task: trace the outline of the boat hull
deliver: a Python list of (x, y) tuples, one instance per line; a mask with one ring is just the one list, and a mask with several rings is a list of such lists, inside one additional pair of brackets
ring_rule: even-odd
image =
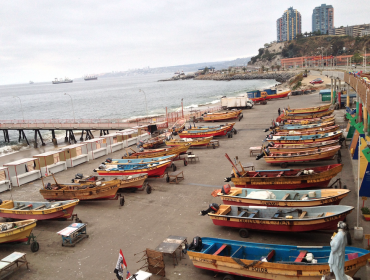
[(28, 240), (28, 237), (31, 233), (33, 229), (36, 225), (36, 219), (35, 221), (27, 225), (13, 229), (13, 230), (5, 232), (0, 232), (0, 243), (5, 243), (20, 242), (24, 242)]
[(77, 199), (75, 202), (67, 203), (69, 204), (59, 206), (54, 208), (41, 210), (32, 210), (32, 209), (28, 211), (18, 210), (5, 209), (5, 208), (0, 209), (0, 217), (6, 218), (10, 218), (18, 220), (26, 220), (31, 219), (44, 220), (64, 218), (70, 218), (72, 215), (75, 207), (79, 202)]
[(192, 148), (193, 147), (207, 146), (213, 138), (214, 137), (206, 137), (208, 138), (200, 139), (198, 140), (197, 138), (196, 140), (189, 142), (183, 142), (175, 140), (169, 141), (166, 142), (166, 145), (169, 146), (179, 146), (183, 145), (187, 143), (190, 143)]
[(311, 220), (304, 220), (300, 221), (294, 220), (276, 220), (258, 219), (254, 219), (231, 217), (223, 217), (211, 215), (210, 216), (212, 220), (215, 225), (229, 227), (238, 228), (242, 228), (261, 231), (267, 231), (290, 232), (303, 232), (319, 230), (333, 230), (337, 229), (337, 225), (339, 221), (343, 221), (347, 215), (352, 211), (350, 210), (343, 213), (337, 214), (332, 216), (319, 219)]
[(293, 130), (296, 131), (307, 131), (314, 130), (318, 128), (324, 128), (326, 127), (335, 125), (335, 121), (333, 120), (334, 121), (325, 122), (321, 123), (304, 125), (296, 124), (289, 124), (285, 126), (277, 127), (273, 128), (278, 132), (288, 132)]
[(110, 176), (129, 175), (134, 175), (143, 173), (147, 173), (149, 178), (150, 177), (160, 177), (164, 175), (166, 168), (172, 163), (170, 160), (169, 162), (159, 165), (161, 166), (146, 169), (132, 170), (116, 170), (118, 171), (112, 170), (111, 171), (105, 170), (96, 170), (99, 175), (102, 176)]
[(129, 156), (123, 156), (122, 159), (131, 159), (146, 158), (150, 158), (166, 156), (173, 155), (178, 155), (186, 153), (188, 149), (189, 149), (191, 145), (189, 144), (184, 144), (182, 145), (174, 148), (162, 149), (159, 151), (150, 151), (135, 153)]
[(268, 95), (264, 98), (268, 100), (270, 99), (283, 98), (284, 98), (288, 96), (290, 92), (291, 91), (287, 91), (287, 92), (280, 93), (272, 95)]
[(289, 114), (301, 114), (314, 113), (323, 112), (329, 110), (331, 104), (327, 104), (327, 105), (317, 107), (305, 108), (290, 109), (286, 109), (286, 113)]
[(198, 132), (194, 133), (190, 132), (193, 130), (185, 131), (184, 131), (178, 134), (180, 138), (198, 138), (211, 137), (223, 136), (227, 134), (233, 127), (234, 126), (229, 126), (225, 127), (222, 127), (222, 128), (210, 131), (206, 131), (197, 130)]
[(228, 120), (235, 119), (239, 118), (240, 114), (242, 114), (242, 110), (237, 110), (239, 111), (233, 111), (229, 112), (221, 113), (208, 114), (203, 117), (203, 121), (223, 121)]
[[(324, 137), (318, 138), (314, 138), (314, 137), (306, 139), (298, 140), (276, 139), (267, 139), (277, 144), (308, 144), (320, 142), (333, 140), (338, 139), (342, 136), (342, 132), (341, 131), (338, 133), (334, 134)], [(286, 136), (287, 138), (288, 137), (290, 136)], [(285, 137), (285, 136), (281, 136), (284, 137)]]
[(339, 164), (334, 165), (324, 166), (316, 169), (315, 174), (301, 176), (273, 177), (252, 177), (235, 177), (230, 179), (236, 187), (244, 188), (263, 189), (283, 190), (292, 189), (297, 189), (322, 188), (326, 188), (331, 180), (333, 178), (342, 171), (343, 165)]
[(286, 120), (296, 120), (309, 119), (320, 118), (322, 117), (331, 115), (334, 111), (335, 110), (327, 110), (329, 111), (319, 112), (321, 113), (304, 114), (290, 115), (286, 115), (282, 114), (282, 115), (278, 117), (277, 121)]
[(274, 135), (277, 136), (287, 136), (306, 135), (311, 135), (322, 134), (336, 131), (340, 129), (340, 126), (338, 125), (334, 126), (325, 127), (320, 129), (314, 128), (316, 129), (297, 130), (298, 131), (293, 130), (285, 131), (276, 131), (278, 132)]
[(292, 144), (280, 145), (279, 144), (272, 147), (268, 147), (271, 153), (275, 153), (284, 152), (282, 153), (291, 152), (311, 151), (318, 149), (316, 148), (320, 147), (329, 147), (339, 145), (339, 140), (332, 140), (334, 141), (323, 142), (315, 144), (300, 145), (296, 144), (297, 145)]

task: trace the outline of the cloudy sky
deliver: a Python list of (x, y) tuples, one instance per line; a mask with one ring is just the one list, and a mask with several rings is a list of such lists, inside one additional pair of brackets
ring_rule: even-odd
[[(22, 1), (2, 1), (0, 8), (0, 84), (26, 83), (30, 80), (37, 82), (50, 81), (57, 77), (81, 77), (85, 74), (127, 70), (133, 68), (154, 67), (226, 60), (255, 55), (258, 49), (265, 43), (276, 39), (276, 20), (291, 5), (302, 14), (303, 32), (311, 30), (311, 17), (313, 8), (325, 2), (321, 1), (304, 1), (266, 0), (262, 1), (240, 0), (199, 0), (177, 1), (107, 0), (103, 1), (63, 0), (58, 1), (44, 0)], [(326, 2), (334, 6), (335, 26), (370, 23), (368, 1), (362, 0), (352, 1), (357, 5), (350, 5), (348, 0)]]

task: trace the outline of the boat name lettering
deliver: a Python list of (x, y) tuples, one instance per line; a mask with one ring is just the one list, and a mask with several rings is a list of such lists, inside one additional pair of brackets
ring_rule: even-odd
[(264, 273), (268, 273), (268, 270), (265, 268), (256, 267), (252, 267), (252, 271), (254, 271)]
[(32, 211), (15, 211), (16, 214), (21, 214), (32, 215), (33, 214)]
[(205, 263), (213, 264), (214, 263), (213, 260), (205, 259), (195, 257), (193, 258), (196, 262), (197, 261)]

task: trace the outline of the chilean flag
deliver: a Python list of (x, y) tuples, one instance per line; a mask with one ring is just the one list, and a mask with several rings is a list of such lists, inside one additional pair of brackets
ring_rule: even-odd
[(117, 276), (118, 279), (122, 279), (123, 277), (123, 271), (126, 267), (127, 269), (127, 264), (123, 255), (122, 251), (121, 249), (119, 255), (118, 259), (114, 272)]

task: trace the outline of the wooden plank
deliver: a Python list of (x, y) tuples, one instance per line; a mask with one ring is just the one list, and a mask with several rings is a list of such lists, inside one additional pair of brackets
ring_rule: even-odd
[(270, 261), (275, 254), (275, 250), (271, 250), (267, 256), (266, 255), (266, 260), (269, 261)]
[(289, 192), (288, 194), (287, 194), (281, 199), (283, 200), (287, 200), (290, 196)]
[(298, 256), (294, 262), (302, 262), (303, 259), (307, 253), (307, 251), (301, 251)]
[(213, 255), (219, 255), (219, 253), (220, 253), (226, 248), (227, 244), (223, 244)]
[(306, 194), (304, 194), (301, 199), (302, 200), (303, 200), (307, 197), (309, 196)]
[(300, 214), (299, 219), (302, 219), (306, 216), (307, 212), (305, 211), (303, 211), (301, 215)]
[(323, 217), (324, 213), (322, 213), (317, 216), (318, 217)]
[(237, 216), (239, 217), (243, 217), (243, 216), (246, 212), (247, 211), (243, 211)]

